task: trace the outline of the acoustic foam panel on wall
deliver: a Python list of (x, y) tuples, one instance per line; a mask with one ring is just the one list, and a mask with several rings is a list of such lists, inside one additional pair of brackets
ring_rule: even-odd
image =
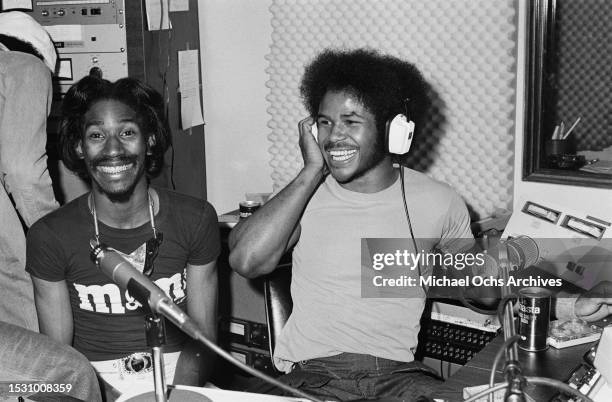
[(608, 0), (557, 0), (557, 23), (558, 53), (556, 125), (564, 121), (567, 129), (577, 118), (582, 117), (579, 124), (573, 131), (579, 150), (599, 151), (612, 145), (612, 32), (609, 27), (612, 20), (612, 2)]
[(269, 134), (272, 175), (275, 192), (294, 178), (303, 164), (297, 142), (297, 122), (307, 115), (299, 97), (299, 83), (305, 65), (324, 48), (372, 48), (412, 62), (421, 70), (432, 89), (433, 109), (428, 123), (414, 143), (407, 159), (408, 165), (452, 186), (465, 198), (474, 219), (490, 216), (495, 209), (512, 207), (513, 143), (516, 55), (516, 0), (273, 0), (271, 7), (273, 32), (270, 52), (267, 56), (269, 80)]

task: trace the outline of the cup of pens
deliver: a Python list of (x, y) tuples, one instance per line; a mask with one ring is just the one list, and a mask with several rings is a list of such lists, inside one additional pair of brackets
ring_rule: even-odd
[(579, 116), (572, 126), (566, 132), (564, 122), (556, 126), (551, 139), (547, 140), (545, 144), (545, 152), (547, 156), (550, 167), (557, 169), (567, 169), (572, 170), (579, 169), (585, 162), (585, 158), (581, 155), (577, 155), (577, 149), (575, 137), (571, 135), (581, 118)]

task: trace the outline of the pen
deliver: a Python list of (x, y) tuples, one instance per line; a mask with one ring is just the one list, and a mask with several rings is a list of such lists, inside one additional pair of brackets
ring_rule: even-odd
[(567, 132), (566, 134), (560, 139), (565, 140), (576, 126), (580, 121), (581, 119), (581, 117), (578, 117), (577, 119)]
[(565, 126), (564, 122), (562, 121), (561, 120), (560, 128), (557, 139), (562, 139), (564, 134)]

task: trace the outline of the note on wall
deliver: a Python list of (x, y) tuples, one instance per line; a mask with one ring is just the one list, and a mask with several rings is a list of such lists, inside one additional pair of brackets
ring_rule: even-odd
[(199, 62), (199, 54), (198, 50), (186, 50), (178, 52), (179, 83), (181, 114), (181, 128), (186, 129), (198, 125), (203, 124), (202, 112), (199, 89), (200, 85), (200, 81), (198, 68)]
[(168, 0), (170, 1), (169, 10), (171, 12), (189, 11), (189, 0)]
[(147, 21), (147, 26), (149, 31), (156, 30), (164, 30), (171, 29), (171, 25), (169, 17), (169, 7), (168, 0), (145, 0), (146, 13)]
[(23, 10), (32, 11), (33, 7), (32, 0), (4, 0), (0, 2), (0, 11), (19, 10)]

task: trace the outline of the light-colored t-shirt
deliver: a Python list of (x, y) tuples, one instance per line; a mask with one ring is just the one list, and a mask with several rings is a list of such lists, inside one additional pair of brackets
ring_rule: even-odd
[[(406, 248), (413, 249), (411, 237), (402, 199), (400, 181), (377, 193), (359, 193), (344, 189), (329, 175), (317, 190), (308, 204), (301, 220), (301, 236), (293, 251), (293, 268), (291, 290), (294, 305), (292, 313), (276, 342), (275, 363), (279, 369), (286, 372), (290, 371), (294, 362), (335, 355), (345, 352), (365, 354), (398, 361), (413, 361), (420, 327), (419, 322), (425, 304), (424, 291), (418, 287), (409, 288), (405, 298), (361, 298), (361, 238), (406, 238)], [(472, 238), (469, 215), (464, 202), (448, 185), (434, 181), (422, 173), (405, 168), (406, 197), (414, 234), (419, 248), (426, 251), (436, 248), (451, 252), (459, 252), (458, 247), (465, 247), (465, 243), (457, 240)]]

